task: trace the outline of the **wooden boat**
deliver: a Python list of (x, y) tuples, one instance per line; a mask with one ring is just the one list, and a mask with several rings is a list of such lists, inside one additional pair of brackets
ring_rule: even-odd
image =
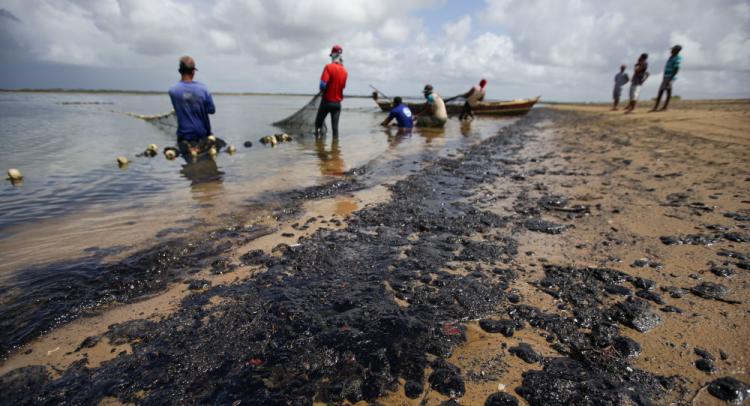
[[(539, 100), (540, 96), (535, 97), (537, 98), (508, 101), (488, 102), (481, 102), (476, 106), (472, 110), (475, 115), (510, 116), (527, 114)], [(391, 99), (379, 99), (377, 93), (373, 93), (372, 97), (376, 104), (385, 112), (389, 112), (392, 108)], [(448, 115), (459, 115), (463, 108), (463, 102), (459, 103), (446, 103), (446, 107)], [(421, 111), (425, 102), (412, 102), (406, 101), (405, 104), (415, 113)]]

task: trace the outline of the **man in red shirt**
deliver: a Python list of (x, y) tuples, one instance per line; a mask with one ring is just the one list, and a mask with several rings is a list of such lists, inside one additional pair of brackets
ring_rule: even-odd
[(333, 137), (338, 137), (338, 126), (341, 109), (341, 102), (343, 99), (343, 89), (345, 88), (348, 75), (347, 71), (343, 65), (342, 55), (343, 51), (342, 47), (338, 45), (333, 45), (330, 56), (333, 61), (325, 66), (320, 81), (320, 90), (322, 94), (322, 98), (317, 115), (315, 124), (316, 132), (316, 136), (321, 135), (323, 125), (326, 117), (330, 112)]

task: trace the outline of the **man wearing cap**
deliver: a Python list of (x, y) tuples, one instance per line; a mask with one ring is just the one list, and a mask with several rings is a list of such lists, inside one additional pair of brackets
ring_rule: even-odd
[(341, 108), (341, 102), (343, 99), (343, 91), (345, 87), (348, 76), (348, 72), (343, 65), (342, 55), (343, 51), (342, 47), (338, 45), (334, 45), (329, 56), (331, 57), (332, 62), (325, 66), (320, 81), (320, 90), (322, 94), (322, 98), (317, 115), (315, 124), (316, 132), (316, 136), (321, 135), (323, 126), (326, 117), (330, 112), (333, 137), (338, 137), (338, 127)]
[(651, 111), (657, 111), (663, 94), (666, 90), (667, 96), (661, 111), (667, 110), (672, 94), (672, 90), (673, 82), (677, 79), (677, 75), (683, 58), (679, 54), (682, 48), (680, 45), (676, 45), (671, 48), (671, 55), (665, 65), (663, 79), (659, 89), (657, 99), (653, 108)]
[(443, 127), (447, 121), (447, 112), (445, 104), (442, 98), (433, 89), (432, 85), (426, 84), (423, 90), (424, 96), (427, 100), (424, 106), (424, 109), (416, 115), (417, 119), (416, 125), (420, 127)]
[(190, 56), (183, 56), (179, 61), (179, 72), (181, 76), (181, 80), (169, 89), (169, 94), (178, 122), (177, 136), (178, 144), (183, 151), (187, 148), (197, 151), (198, 146), (203, 143), (211, 133), (210, 114), (214, 114), (216, 110), (211, 93), (204, 84), (193, 80), (196, 70), (195, 61)]
[(486, 93), (486, 89), (485, 88), (487, 83), (487, 79), (481, 79), (478, 85), (473, 86), (466, 94), (461, 96), (466, 100), (461, 113), (458, 118), (461, 120), (468, 119), (469, 117), (473, 118), (474, 117), (472, 109), (480, 102), (483, 101)]

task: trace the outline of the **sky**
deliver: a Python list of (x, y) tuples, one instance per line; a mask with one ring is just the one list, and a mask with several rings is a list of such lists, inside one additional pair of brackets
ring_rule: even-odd
[(650, 77), (641, 94), (651, 98), (656, 92), (671, 45), (682, 44), (683, 63), (674, 92), (684, 98), (750, 98), (750, 0), (482, 0), (156, 0), (0, 0), (0, 89), (35, 88), (165, 90), (178, 79), (177, 62), (181, 55), (194, 56), (199, 70), (195, 77), (215, 92), (269, 92), (314, 93), (332, 45), (342, 45), (344, 62), (349, 72), (346, 94), (370, 94), (370, 83), (392, 97), (418, 95), (427, 82), (446, 98), (466, 91), (482, 78), (487, 78), (489, 99), (515, 99), (542, 95), (542, 100), (569, 101), (606, 101), (611, 97), (613, 77), (622, 63), (631, 71), (639, 53), (648, 52)]

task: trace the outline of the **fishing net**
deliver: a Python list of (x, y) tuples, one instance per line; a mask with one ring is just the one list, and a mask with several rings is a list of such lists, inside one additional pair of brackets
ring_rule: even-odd
[[(311, 133), (315, 132), (315, 122), (322, 94), (318, 93), (303, 107), (295, 113), (284, 119), (273, 123), (273, 125), (291, 133), (297, 133), (301, 134), (306, 133)], [(322, 131), (325, 132), (325, 123)]]
[(124, 113), (130, 116), (143, 120), (149, 123), (154, 125), (161, 130), (171, 135), (175, 135), (177, 128), (177, 122), (176, 115), (175, 111), (171, 111), (166, 113), (155, 115), (143, 115), (132, 113)]

